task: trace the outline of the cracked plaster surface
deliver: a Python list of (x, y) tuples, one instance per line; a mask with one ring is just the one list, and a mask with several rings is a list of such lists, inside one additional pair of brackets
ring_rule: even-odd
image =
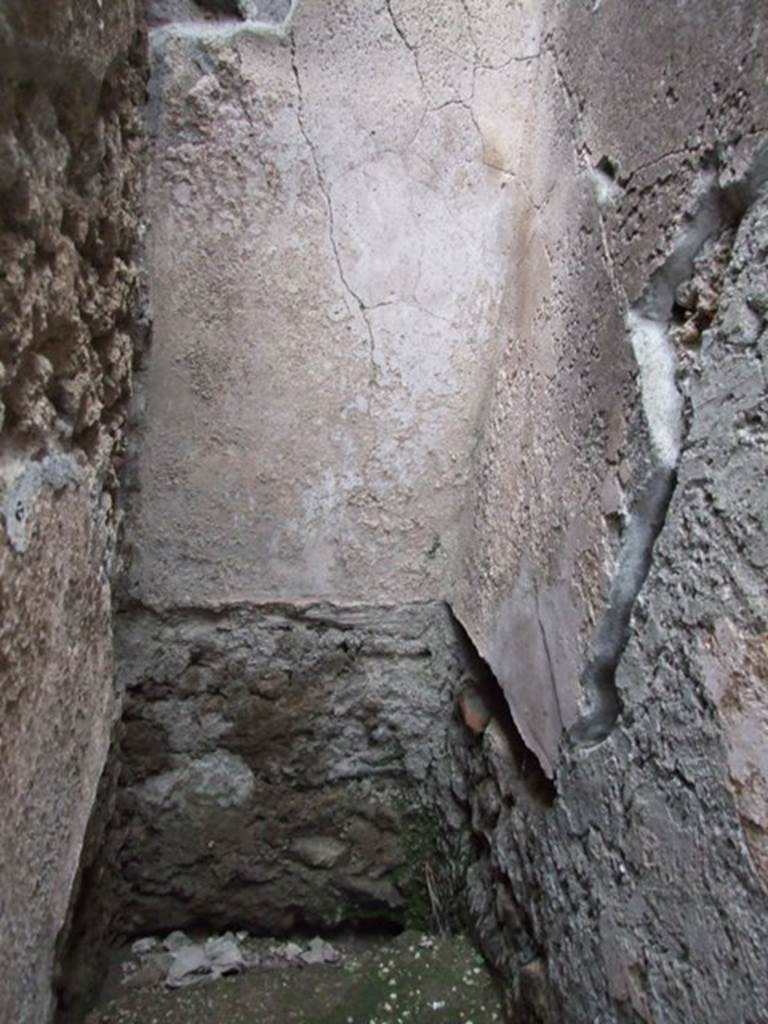
[[(680, 401), (674, 382), (676, 359), (664, 340), (647, 354), (661, 374), (638, 367), (623, 320), (671, 253), (681, 229), (696, 210), (702, 159), (714, 147), (722, 154), (721, 179), (744, 173), (747, 159), (738, 140), (766, 119), (759, 109), (760, 89), (729, 84), (728, 55), (713, 43), (706, 71), (693, 73), (681, 54), (663, 39), (663, 17), (654, 28), (626, 18), (617, 7), (590, 11), (553, 3), (545, 19), (537, 61), (517, 69), (518, 89), (513, 88), (508, 73), (478, 72), (474, 96), (480, 129), (495, 141), (494, 163), (512, 170), (524, 181), (550, 277), (536, 277), (539, 293), (533, 295), (528, 281), (509, 318), (511, 336), (488, 408), (462, 550), (462, 568), (454, 593), (454, 607), (501, 681), (524, 736), (548, 772), (554, 772), (567, 721), (585, 697), (579, 682), (594, 626), (607, 603), (634, 497), (659, 444), (674, 462)], [(562, 596), (548, 626), (571, 644), (560, 686), (545, 686), (535, 658), (540, 628), (533, 602), (519, 599), (531, 576)], [(753, 7), (744, 3), (736, 14), (738, 53), (752, 52), (760, 21)], [(700, 20), (681, 16), (671, 20), (688, 45), (699, 46)], [(616, 170), (607, 197), (595, 195), (595, 177), (605, 156)], [(594, 32), (609, 74), (596, 68), (589, 48)], [(551, 100), (526, 110), (519, 94)], [(638, 118), (621, 116), (628, 103), (637, 105)], [(510, 624), (514, 621), (518, 639), (510, 644)], [(560, 721), (565, 692), (566, 722)], [(679, 121), (684, 108), (691, 123)]]
[[(563, 733), (575, 723), (583, 697), (579, 680), (597, 620), (609, 596), (624, 523), (652, 454), (625, 317), (669, 252), (678, 219), (689, 209), (697, 159), (717, 137), (737, 152), (717, 125), (734, 116), (725, 93), (706, 109), (692, 85), (686, 99), (672, 53), (645, 104), (660, 130), (628, 132), (603, 77), (587, 78), (574, 56), (597, 24), (629, 51), (650, 58), (649, 41), (611, 9), (582, 12), (561, 4), (478, 4), (466, 0), (434, 5), (388, 0), (364, 12), (352, 3), (305, 3), (283, 40), (240, 29), (227, 38), (166, 36), (156, 48), (156, 80), (163, 93), (153, 194), (156, 363), (148, 388), (147, 437), (140, 452), (133, 596), (155, 605), (281, 597), (410, 600), (445, 594), (495, 670), (527, 742), (551, 773)], [(531, 603), (518, 600), (530, 572), (551, 615), (545, 631), (561, 649), (548, 686), (525, 660), (541, 643), (542, 626)], [(692, 128), (684, 142), (676, 138), (676, 103), (692, 108)], [(616, 179), (595, 196), (599, 159), (615, 162)], [(511, 622), (523, 616), (527, 641), (510, 646)], [(600, 44), (612, 69), (617, 58)]]
[[(472, 107), (423, 84), (396, 10), (381, 6), (371, 15), (350, 5), (303, 6), (285, 43), (243, 29), (226, 38), (169, 33), (155, 37), (155, 89), (161, 99), (151, 203), (156, 362), (147, 389), (147, 432), (140, 454), (134, 593), (147, 603), (183, 604), (195, 592), (214, 602), (282, 596), (360, 600), (373, 591), (390, 601), (413, 600), (445, 592), (447, 568), (455, 558), (460, 512), (495, 347), (493, 312), (499, 302), (520, 189), (486, 163)], [(436, 37), (419, 45), (434, 61), (450, 41)], [(475, 44), (464, 27), (458, 41), (472, 70)]]

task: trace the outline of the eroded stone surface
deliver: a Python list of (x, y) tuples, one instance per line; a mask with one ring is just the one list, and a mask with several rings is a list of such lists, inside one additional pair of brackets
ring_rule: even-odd
[(4, 797), (0, 832), (0, 1019), (18, 1024), (40, 1024), (51, 1010), (54, 946), (64, 923), (89, 817), (108, 750), (115, 707), (112, 676), (110, 578), (118, 525), (115, 462), (124, 423), (135, 338), (130, 337), (138, 281), (134, 260), (141, 184), (144, 59), (133, 0), (111, 0), (100, 5), (32, 4), (10, 0), (0, 13), (0, 522), (0, 788)]

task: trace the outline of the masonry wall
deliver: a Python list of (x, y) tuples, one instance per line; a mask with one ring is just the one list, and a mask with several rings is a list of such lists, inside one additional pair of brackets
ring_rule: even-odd
[(142, 184), (144, 56), (134, 0), (41, 5), (10, 1), (0, 11), (0, 523), (0, 790), (3, 796), (0, 823), (0, 1020), (36, 1024), (47, 1019), (51, 1009), (54, 948), (65, 918), (87, 824), (109, 745), (114, 715), (110, 581), (118, 528), (115, 468), (119, 455), (136, 338), (132, 326), (139, 284), (134, 259)]
[(123, 768), (106, 853), (109, 872), (98, 897), (107, 908), (110, 933), (140, 935), (204, 922), (210, 927), (248, 926), (252, 931), (275, 935), (307, 929), (329, 932), (341, 926), (386, 930), (432, 923), (424, 871), (443, 877), (443, 819), (433, 796), (448, 789), (447, 733), (453, 726), (456, 689), (467, 662), (457, 627), (443, 604), (426, 602), (405, 607), (271, 606), (189, 610), (164, 615), (137, 608), (118, 616), (120, 679), (127, 689), (121, 746)]

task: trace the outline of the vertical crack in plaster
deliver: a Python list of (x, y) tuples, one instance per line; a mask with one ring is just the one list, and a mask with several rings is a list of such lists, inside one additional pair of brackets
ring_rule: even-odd
[(559, 721), (559, 726), (560, 730), (565, 729), (564, 721), (554, 665), (546, 632), (541, 614), (538, 588), (534, 579), (534, 597), (537, 621), (550, 679), (550, 684), (554, 698)]
[(626, 296), (617, 278), (613, 257), (609, 242), (603, 207), (613, 199), (618, 187), (593, 167), (590, 150), (584, 140), (581, 128), (581, 114), (580, 105), (561, 68), (556, 47), (549, 39), (544, 49), (550, 54), (556, 79), (560, 88), (569, 117), (571, 129), (571, 141), (576, 164), (589, 173), (596, 187), (597, 199), (597, 212), (603, 261), (613, 293), (623, 308), (627, 303)]
[(295, 35), (291, 33), (290, 38), (292, 71), (296, 82), (298, 99), (297, 118), (299, 128), (309, 151), (320, 189), (327, 209), (329, 241), (340, 280), (344, 288), (358, 308), (367, 333), (370, 365), (369, 385), (374, 386), (377, 381), (377, 371), (375, 337), (368, 313), (369, 308), (351, 285), (344, 270), (337, 243), (334, 210), (329, 190), (320, 163), (316, 148), (309, 135), (304, 122), (304, 99), (297, 59)]
[(385, 5), (394, 29), (404, 45), (411, 55), (423, 90), (426, 96), (427, 92), (426, 85), (418, 57), (418, 47), (411, 43), (395, 15), (392, 6), (392, 0), (385, 0)]
[[(469, 115), (478, 137), (481, 149), (481, 160), (487, 166), (492, 167), (486, 161), (485, 157), (486, 147), (484, 136), (472, 103), (474, 95), (469, 100), (459, 99), (454, 101), (450, 101), (464, 108)], [(473, 78), (473, 94), (474, 92), (474, 76)], [(505, 173), (501, 168), (495, 168)], [(442, 106), (447, 106), (447, 103)]]
[(647, 288), (626, 313), (627, 332), (638, 364), (641, 398), (651, 440), (651, 469), (635, 500), (609, 592), (608, 602), (592, 640), (592, 655), (582, 677), (582, 686), (591, 707), (569, 732), (574, 746), (597, 744), (609, 736), (622, 708), (614, 677), (631, 634), (631, 618), (635, 603), (652, 565), (654, 545), (663, 526), (676, 485), (677, 469), (684, 440), (683, 398), (676, 384), (677, 358), (669, 330), (677, 288), (693, 276), (696, 258), (708, 242), (739, 222), (768, 178), (768, 146), (760, 148), (744, 178), (726, 187), (721, 186), (715, 162), (699, 184), (698, 200), (684, 230), (679, 232), (668, 258), (653, 274)]
[(473, 47), (474, 54), (473, 73), (472, 81), (473, 87), (473, 98), (474, 92), (475, 77), (480, 60), (480, 51), (477, 39), (474, 30), (474, 19), (467, 0), (459, 0), (464, 11), (466, 19), (467, 32)]

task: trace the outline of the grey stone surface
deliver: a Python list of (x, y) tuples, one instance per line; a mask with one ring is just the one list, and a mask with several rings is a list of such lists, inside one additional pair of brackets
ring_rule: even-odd
[(0, 502), (0, 511), (7, 539), (13, 549), (19, 553), (25, 553), (28, 544), (27, 524), (33, 514), (36, 501), (40, 492), (49, 487), (55, 493), (70, 484), (80, 483), (82, 471), (76, 458), (70, 454), (57, 454), (48, 456), (39, 461), (31, 462), (22, 465), (18, 474), (10, 483)]
[(183, 932), (177, 929), (170, 933), (163, 941), (163, 947), (171, 953), (175, 953), (184, 948), (193, 944), (192, 940)]
[(110, 577), (118, 531), (115, 470), (124, 423), (134, 347), (131, 326), (138, 287), (135, 258), (142, 179), (145, 58), (133, 0), (75, 3), (8, 0), (0, 5), (0, 683), (0, 1020), (19, 1024), (45, 1024), (52, 1010), (54, 952), (65, 922), (89, 818), (108, 751), (114, 715)]
[(180, 758), (180, 767), (148, 779), (141, 786), (139, 797), (145, 805), (152, 806), (164, 813), (178, 809), (184, 811), (189, 806), (207, 806), (224, 809), (243, 805), (252, 797), (254, 789), (253, 773), (240, 757), (218, 750), (196, 758)]
[(301, 955), (302, 961), (308, 964), (335, 963), (341, 959), (341, 953), (333, 946), (318, 936), (310, 941), (307, 949)]
[[(170, 952), (162, 959), (151, 953), (140, 960), (137, 968), (128, 975), (126, 981), (137, 987), (147, 984), (155, 984), (162, 978), (166, 987), (170, 989), (182, 988), (195, 984), (242, 972), (247, 966), (237, 938), (231, 933), (211, 937), (202, 942), (193, 942), (180, 932), (176, 932), (163, 943)], [(159, 978), (157, 967), (162, 967), (163, 971)], [(137, 953), (135, 942), (132, 947), (132, 952)]]
[(184, 987), (202, 980), (204, 976), (210, 973), (210, 963), (203, 949), (195, 945), (189, 945), (181, 948), (174, 954), (172, 963), (169, 968), (166, 983), (170, 989)]
[(329, 868), (335, 866), (344, 856), (348, 851), (348, 845), (334, 838), (322, 836), (309, 836), (296, 839), (291, 846), (291, 853), (311, 867)]
[(247, 923), (249, 928), (277, 934), (299, 928), (330, 929), (349, 924), (401, 924), (430, 917), (423, 865), (430, 860), (439, 874), (438, 839), (444, 828), (436, 792), (448, 789), (445, 763), (449, 732), (456, 727), (454, 699), (465, 655), (446, 606), (426, 603), (398, 609), (376, 607), (274, 606), (159, 613), (136, 608), (118, 615), (118, 680), (125, 694), (120, 753), (122, 773), (98, 891), (88, 897), (117, 933), (140, 934), (171, 927), (187, 928), (202, 920), (221, 928)]

